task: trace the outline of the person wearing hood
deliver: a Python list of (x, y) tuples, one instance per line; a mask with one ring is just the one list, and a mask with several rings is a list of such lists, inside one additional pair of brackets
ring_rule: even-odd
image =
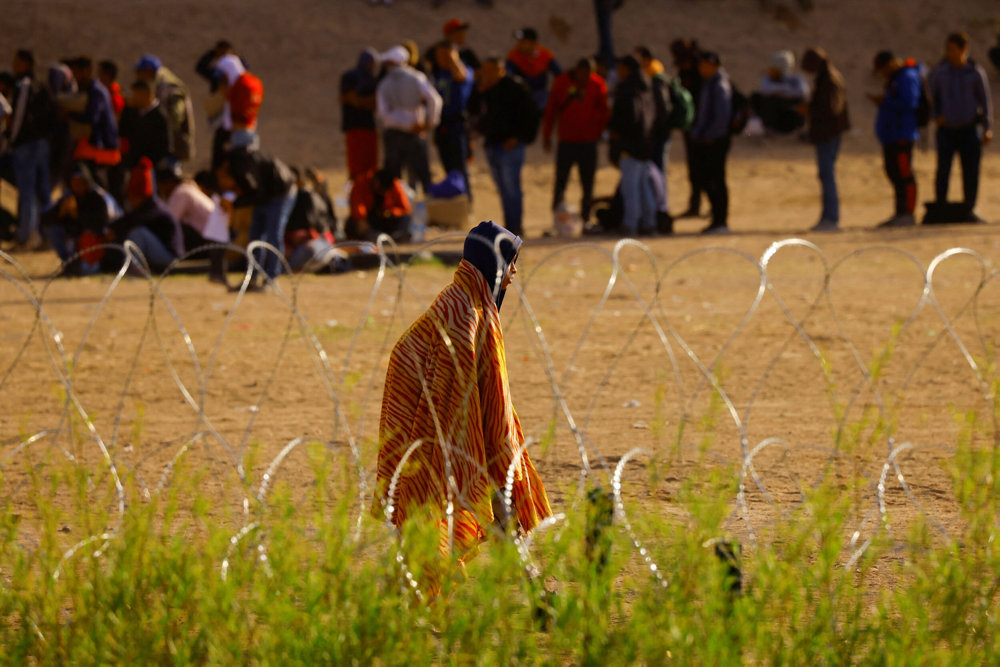
[(426, 134), (439, 124), (443, 105), (442, 98), (426, 76), (409, 65), (411, 53), (402, 46), (395, 46), (382, 55), (381, 59), (385, 69), (385, 75), (376, 87), (376, 113), (383, 126), (384, 167), (396, 178), (401, 178), (404, 166), (407, 171), (410, 185), (415, 188), (418, 181), (425, 193), (429, 191), (431, 180)]
[(213, 143), (212, 167), (217, 169), (227, 151), (245, 147), (254, 147), (258, 146), (257, 130), (257, 121), (264, 94), (263, 85), (259, 78), (247, 71), (241, 59), (234, 54), (226, 54), (220, 58), (216, 66), (219, 73), (218, 87), (208, 104), (209, 114), (220, 113), (220, 124)]
[(802, 69), (814, 76), (813, 91), (808, 103), (804, 108), (808, 124), (807, 138), (815, 147), (819, 178), (822, 192), (822, 209), (819, 221), (811, 231), (839, 231), (839, 198), (835, 175), (835, 165), (843, 135), (850, 127), (845, 81), (839, 70), (831, 64), (825, 51), (819, 47), (808, 49), (802, 57)]
[(378, 138), (375, 121), (377, 75), (380, 67), (380, 55), (374, 48), (367, 48), (360, 53), (355, 67), (345, 72), (340, 79), (341, 129), (344, 134), (348, 173), (351, 180), (378, 167)]
[(463, 256), (452, 281), (398, 340), (389, 358), (379, 428), (379, 452), (373, 514), (399, 528), (411, 517), (428, 516), (437, 521), (440, 536), (439, 547), (443, 559), (456, 558), (460, 565), (475, 553), (494, 520), (504, 521), (506, 512), (495, 515), (494, 498), (502, 495), (509, 476), (513, 480), (510, 516), (520, 534), (527, 534), (551, 513), (545, 488), (526, 450), (522, 428), (512, 402), (499, 309), (514, 274), (522, 240), (491, 221), (481, 223), (466, 236)]
[(792, 132), (803, 126), (804, 118), (799, 112), (800, 105), (806, 102), (809, 95), (809, 87), (803, 76), (794, 73), (795, 57), (791, 51), (783, 50), (773, 55), (767, 72), (761, 81), (757, 90), (751, 96), (751, 109), (761, 120), (765, 128), (783, 134)]

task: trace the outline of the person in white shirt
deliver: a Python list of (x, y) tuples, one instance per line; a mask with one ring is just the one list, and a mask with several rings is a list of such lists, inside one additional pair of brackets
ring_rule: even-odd
[(376, 88), (376, 117), (383, 127), (384, 167), (396, 178), (402, 178), (403, 167), (406, 167), (411, 188), (419, 182), (425, 193), (430, 189), (431, 182), (426, 135), (441, 121), (442, 98), (424, 74), (408, 66), (409, 54), (403, 46), (396, 46), (380, 56), (387, 72)]
[(193, 181), (183, 178), (179, 162), (167, 159), (161, 164), (156, 173), (158, 194), (171, 216), (181, 225), (182, 234), (173, 249), (177, 257), (182, 257), (185, 253), (207, 245), (219, 244), (219, 247), (213, 247), (206, 251), (210, 261), (209, 281), (227, 284), (225, 268), (225, 248), (221, 246), (230, 242), (228, 226), (216, 214), (217, 204)]

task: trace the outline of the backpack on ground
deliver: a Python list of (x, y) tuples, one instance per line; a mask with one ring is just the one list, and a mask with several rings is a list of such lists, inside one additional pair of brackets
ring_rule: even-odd
[(729, 131), (731, 135), (741, 134), (745, 129), (751, 115), (751, 109), (750, 102), (746, 95), (739, 90), (735, 85), (731, 85), (731, 110)]
[(686, 132), (693, 126), (695, 118), (695, 106), (693, 96), (683, 85), (679, 77), (674, 77), (669, 83), (668, 87), (671, 106), (671, 110), (667, 121), (670, 128)]

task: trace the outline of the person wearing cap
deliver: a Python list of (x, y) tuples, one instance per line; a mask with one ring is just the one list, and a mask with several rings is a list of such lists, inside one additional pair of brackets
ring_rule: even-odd
[(341, 129), (344, 134), (348, 175), (352, 179), (377, 167), (378, 161), (378, 140), (375, 119), (377, 77), (380, 64), (380, 55), (374, 48), (367, 48), (360, 53), (355, 67), (345, 72), (340, 78), (339, 99), (341, 106)]
[(554, 81), (544, 114), (542, 126), (543, 149), (547, 152), (551, 152), (553, 129), (558, 125), (558, 139), (552, 207), (553, 212), (563, 203), (571, 169), (575, 165), (578, 171), (582, 192), (580, 215), (585, 224), (589, 221), (598, 156), (598, 143), (608, 123), (610, 115), (607, 86), (604, 80), (593, 71), (593, 63), (588, 59), (580, 59), (574, 68), (559, 75)]
[(878, 106), (875, 124), (876, 135), (883, 148), (885, 171), (893, 187), (895, 198), (895, 212), (893, 216), (878, 226), (883, 227), (911, 226), (915, 224), (914, 214), (917, 198), (917, 187), (912, 162), (913, 145), (919, 137), (917, 114), (923, 87), (921, 67), (912, 59), (905, 60), (895, 57), (891, 51), (881, 51), (874, 57), (874, 72), (885, 80), (885, 89), (881, 95), (869, 95), (869, 99)]
[(179, 223), (166, 209), (158, 198), (154, 196), (154, 178), (153, 165), (147, 157), (141, 157), (131, 173), (126, 190), (126, 194), (130, 209), (124, 216), (111, 222), (106, 237), (108, 241), (122, 244), (129, 240), (138, 247), (152, 272), (161, 272), (183, 253), (183, 236)]
[(42, 243), (39, 228), (40, 214), (50, 205), (52, 193), (49, 168), (50, 154), (50, 139), (56, 127), (56, 109), (55, 102), (48, 88), (34, 74), (34, 56), (31, 51), (22, 49), (17, 51), (13, 59), (12, 74), (15, 80), (11, 102), (12, 111), (5, 125), (7, 138), (11, 151), (11, 163), (18, 188), (18, 217), (17, 240), (20, 246), (29, 249), (36, 249)]
[(443, 40), (433, 47), (433, 57), (430, 70), (433, 83), (442, 100), (441, 120), (434, 131), (434, 142), (446, 174), (457, 172), (461, 175), (465, 191), (471, 199), (471, 185), (467, 167), (470, 150), (466, 108), (474, 86), (474, 72), (461, 59), (457, 50), (451, 42)]
[(409, 66), (409, 52), (403, 46), (397, 46), (382, 54), (381, 59), (386, 72), (376, 89), (376, 114), (383, 128), (384, 167), (396, 178), (400, 178), (405, 166), (412, 188), (418, 181), (425, 193), (430, 189), (431, 181), (426, 133), (436, 127), (440, 121), (442, 106), (441, 96), (423, 73)]
[[(193, 180), (185, 179), (179, 161), (167, 157), (160, 164), (156, 171), (156, 183), (157, 193), (164, 205), (166, 210), (180, 225), (181, 233), (175, 241), (173, 249), (178, 258), (191, 250), (210, 244), (228, 244), (230, 240), (227, 229), (216, 229), (212, 224), (212, 217), (217, 205)], [(209, 281), (227, 285), (225, 262), (226, 248), (218, 247), (206, 251), (210, 262)]]
[(710, 224), (702, 230), (703, 234), (728, 234), (729, 195), (726, 180), (726, 162), (730, 146), (730, 125), (732, 109), (732, 87), (727, 73), (722, 67), (718, 54), (706, 50), (700, 55), (698, 69), (702, 82), (695, 121), (690, 131), (693, 167), (701, 189), (707, 194), (712, 209)]
[(149, 83), (168, 120), (172, 142), (172, 155), (183, 162), (194, 158), (195, 144), (195, 121), (189, 92), (183, 81), (174, 73), (162, 64), (159, 58), (151, 54), (145, 54), (134, 65), (136, 77)]
[(159, 102), (154, 96), (149, 83), (140, 79), (132, 83), (129, 103), (123, 112), (119, 125), (119, 132), (123, 155), (122, 164), (126, 170), (131, 171), (142, 157), (148, 157), (152, 163), (157, 164), (171, 153), (171, 140), (167, 118)]
[[(451, 282), (397, 341), (390, 356), (385, 380), (379, 430), (379, 449), (372, 515), (397, 527), (422, 517), (437, 524), (442, 564), (454, 558), (461, 568), (487, 538), (487, 529), (509, 516), (512, 530), (524, 537), (552, 513), (545, 487), (529, 456), (520, 421), (513, 404), (499, 310), (516, 271), (522, 239), (491, 221), (478, 224), (466, 237), (462, 258)], [(440, 591), (440, 572), (429, 575), (426, 589), (433, 596)]]
[(809, 95), (809, 87), (803, 76), (794, 73), (795, 57), (791, 51), (783, 50), (773, 54), (769, 68), (759, 85), (758, 90), (751, 94), (750, 102), (753, 113), (760, 118), (765, 128), (783, 134), (792, 132), (802, 127), (805, 119), (798, 111), (800, 105), (804, 103)]
[(993, 110), (989, 81), (985, 69), (969, 59), (969, 38), (963, 33), (953, 33), (946, 38), (945, 59), (930, 73), (929, 86), (936, 126), (937, 166), (935, 184), (935, 196), (938, 203), (946, 203), (951, 169), (955, 154), (959, 155), (962, 169), (963, 203), (969, 221), (982, 222), (974, 212), (978, 193), (982, 149), (992, 140)]
[(467, 22), (457, 18), (453, 18), (446, 22), (443, 28), (443, 38), (456, 47), (461, 61), (474, 72), (478, 71), (481, 63), (475, 52), (467, 43), (467, 37), (470, 24)]
[(470, 113), (476, 119), (475, 128), (483, 138), (485, 155), (500, 196), (506, 228), (516, 234), (522, 234), (523, 200), (521, 173), (525, 158), (526, 145), (535, 140), (538, 128), (538, 112), (529, 90), (521, 80), (506, 73), (503, 62), (498, 57), (488, 57), (482, 64), (476, 90), (469, 102)]
[(508, 53), (505, 68), (508, 73), (519, 77), (526, 83), (541, 114), (547, 102), (550, 74), (557, 77), (562, 71), (552, 51), (538, 43), (538, 33), (534, 28), (526, 27), (515, 32), (514, 37), (517, 41), (512, 50)]
[(802, 59), (802, 68), (806, 72), (814, 75), (813, 91), (804, 112), (808, 122), (807, 138), (815, 147), (819, 179), (821, 183), (821, 195), (822, 209), (819, 221), (811, 231), (838, 231), (840, 217), (838, 192), (835, 175), (835, 165), (841, 143), (841, 137), (850, 127), (845, 81), (838, 69), (831, 64), (825, 51), (819, 47), (807, 49)]

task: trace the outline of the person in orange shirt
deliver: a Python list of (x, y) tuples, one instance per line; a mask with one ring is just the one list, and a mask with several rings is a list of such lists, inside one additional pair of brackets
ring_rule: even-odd
[(346, 221), (345, 232), (349, 239), (372, 240), (380, 233), (385, 233), (397, 240), (403, 240), (408, 233), (409, 222), (412, 209), (411, 204), (400, 180), (384, 168), (379, 170), (371, 170), (355, 178), (350, 195), (350, 218)]
[(514, 48), (508, 54), (505, 67), (507, 73), (521, 78), (527, 85), (539, 111), (543, 111), (547, 103), (550, 73), (554, 76), (560, 75), (562, 71), (551, 50), (539, 44), (537, 31), (533, 28), (527, 27), (515, 32), (514, 36), (517, 41)]
[(542, 130), (543, 146), (546, 152), (551, 152), (553, 128), (558, 124), (558, 146), (556, 156), (556, 168), (552, 207), (554, 211), (562, 204), (571, 169), (576, 164), (583, 192), (580, 211), (583, 222), (588, 222), (593, 198), (593, 190), (597, 164), (598, 142), (605, 129), (610, 115), (607, 86), (603, 79), (593, 71), (593, 65), (589, 59), (581, 59), (574, 68), (558, 76), (554, 82), (545, 111)]

